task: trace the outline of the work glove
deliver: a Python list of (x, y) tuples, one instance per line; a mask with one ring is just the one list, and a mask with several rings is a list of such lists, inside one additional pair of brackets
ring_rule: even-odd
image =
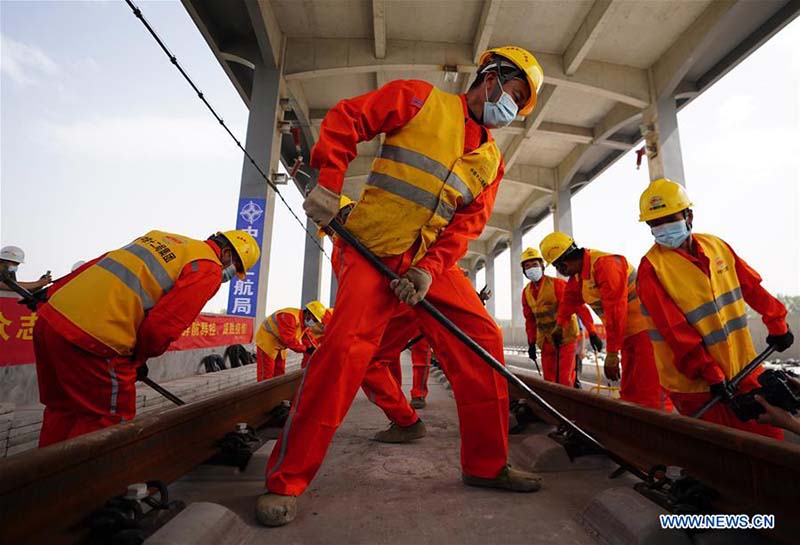
[(559, 348), (561, 346), (563, 339), (563, 331), (561, 326), (557, 324), (554, 328), (551, 333), (551, 341), (555, 348)]
[(313, 346), (307, 346), (305, 350), (305, 354), (310, 355), (311, 355), (315, 352), (316, 348)]
[(399, 299), (407, 304), (412, 306), (417, 304), (424, 298), (428, 291), (432, 282), (432, 277), (428, 272), (420, 268), (415, 267), (411, 267), (400, 279), (392, 280), (390, 284), (391, 288)]
[(589, 334), (589, 343), (593, 350), (599, 352), (603, 350), (604, 344), (602, 340), (596, 333)]
[(620, 379), (620, 359), (619, 354), (615, 352), (612, 352), (607, 354), (604, 364), (604, 373), (607, 379), (611, 381), (616, 381)]
[(767, 336), (766, 341), (769, 346), (774, 346), (778, 352), (782, 352), (789, 348), (794, 343), (794, 337), (791, 331), (787, 329), (787, 332), (781, 335), (771, 335)]
[(720, 397), (722, 401), (727, 403), (732, 399), (735, 392), (733, 386), (728, 383), (726, 379), (722, 381), (714, 384), (709, 385), (709, 390), (712, 398), (716, 397)]
[(536, 346), (537, 345), (533, 344), (529, 346), (528, 351), (528, 355), (531, 360), (535, 362), (537, 362), (537, 355)]
[(306, 196), (303, 206), (306, 215), (321, 227), (326, 227), (333, 219), (339, 211), (340, 195), (318, 184)]
[(138, 381), (142, 381), (146, 378), (147, 378), (149, 370), (147, 364), (145, 363), (137, 367), (136, 372), (136, 380)]

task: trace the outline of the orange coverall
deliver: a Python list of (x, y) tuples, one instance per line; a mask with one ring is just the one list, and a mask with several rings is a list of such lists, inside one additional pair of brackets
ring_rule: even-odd
[[(639, 266), (637, 292), (642, 303), (647, 309), (654, 324), (674, 354), (675, 367), (688, 378), (704, 378), (709, 384), (719, 383), (726, 378), (722, 370), (708, 352), (699, 333), (687, 320), (684, 314), (667, 293), (659, 281), (652, 264), (644, 257)], [(741, 286), (742, 295), (746, 303), (762, 316), (762, 320), (771, 335), (781, 335), (787, 332), (786, 316), (787, 312), (785, 306), (762, 287), (760, 275), (730, 249), (735, 258), (735, 271)], [(725, 403), (719, 403), (703, 415), (701, 419), (783, 440), (783, 431), (775, 427), (758, 423), (753, 420), (742, 422)], [(694, 393), (669, 392), (670, 399), (682, 415), (691, 415), (701, 408), (711, 397), (709, 392)], [(681, 250), (676, 250), (680, 255), (699, 268), (705, 275), (710, 276), (710, 263), (700, 244), (695, 244), (698, 254), (697, 258)], [(759, 368), (740, 383), (740, 389), (743, 393), (760, 386), (757, 380), (763, 369)]]
[(557, 322), (565, 328), (572, 313), (576, 313), (585, 302), (582, 294), (583, 282), (595, 282), (600, 290), (603, 309), (602, 321), (605, 326), (607, 337), (607, 352), (621, 352), (621, 365), (620, 398), (647, 407), (672, 411), (672, 404), (659, 383), (654, 353), (647, 329), (629, 336), (625, 336), (628, 308), (628, 283), (627, 260), (615, 255), (602, 256), (596, 261), (594, 270), (591, 269), (590, 250), (584, 251), (584, 260), (581, 272), (569, 278), (557, 316)]
[[(300, 495), (317, 472), (332, 438), (352, 402), (389, 322), (402, 305), (389, 287), (389, 282), (352, 248), (344, 247), (341, 252), (341, 263), (335, 313), (326, 333), (328, 337), (311, 359), (288, 420), (268, 461), (266, 486), (270, 493)], [(505, 466), (507, 457), (508, 387), (504, 380), (421, 309), (413, 308), (419, 323), (445, 366), (457, 400), (462, 444), (461, 459), (463, 472), (480, 477), (495, 477)], [(483, 307), (473, 287), (454, 264), (465, 254), (469, 241), (480, 235), (491, 213), (502, 172), (502, 165), (495, 179), (469, 205), (458, 208), (452, 219), (416, 266), (430, 273), (433, 280), (426, 298), (502, 363), (503, 359), (502, 333)], [(340, 192), (348, 164), (357, 154), (357, 143), (400, 129), (412, 119), (426, 101), (432, 85), (419, 81), (394, 81), (376, 91), (339, 102), (325, 117), (311, 163), (320, 170), (318, 183), (335, 192)], [(487, 137), (486, 130), (471, 118), (462, 94), (465, 131), (464, 152), (476, 149)], [(408, 269), (417, 249), (416, 243), (404, 254), (383, 258), (384, 264), (401, 275)]]
[[(302, 308), (299, 313), (283, 312), (278, 313), (276, 320), (279, 334), (276, 344), (277, 351), (266, 352), (257, 346), (257, 381), (261, 381), (285, 374), (286, 363), (285, 352), (287, 348), (298, 353), (305, 353), (305, 348), (302, 337), (306, 329), (302, 321)], [(298, 326), (302, 334), (297, 337)]]
[[(575, 355), (578, 342), (583, 342), (580, 336), (575, 342), (571, 342), (567, 345), (560, 347), (558, 364), (556, 360), (556, 349), (550, 341), (546, 340), (541, 348), (543, 377), (545, 381), (555, 382), (570, 387), (575, 386), (576, 372), (576, 364)], [(522, 304), (525, 321), (528, 344), (532, 345), (536, 344), (538, 331), (536, 319), (523, 290), (522, 297)], [(596, 333), (590, 311), (585, 305), (581, 305), (576, 312), (580, 320), (590, 335)], [(567, 282), (559, 278), (554, 278), (554, 288), (556, 300), (561, 303)], [(530, 282), (533, 291), (534, 297), (538, 296), (541, 283)], [(557, 369), (559, 376), (556, 378)]]
[[(135, 418), (136, 409), (135, 394), (136, 369), (150, 358), (161, 355), (195, 319), (206, 303), (217, 291), (221, 285), (222, 273), (220, 265), (208, 260), (199, 260), (185, 265), (174, 285), (147, 314), (137, 333), (137, 342), (132, 359), (120, 357), (114, 350), (90, 336), (64, 317), (48, 304), (40, 307), (33, 335), (40, 400), (45, 406), (44, 417), (39, 442), (42, 447)], [(48, 290), (50, 296), (81, 272), (103, 258), (105, 253), (55, 282)], [(217, 245), (211, 241), (205, 241), (219, 257), (220, 251)]]

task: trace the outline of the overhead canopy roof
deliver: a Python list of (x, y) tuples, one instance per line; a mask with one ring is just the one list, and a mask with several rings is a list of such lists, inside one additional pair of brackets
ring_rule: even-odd
[[(619, 0), (573, 0), (565, 3), (548, 0), (421, 1), (395, 0), (183, 0), (184, 4), (245, 102), (249, 103), (254, 64), (283, 68), (283, 91), (291, 109), (286, 115), (302, 124), (306, 157), (318, 137), (322, 117), (338, 100), (370, 91), (393, 79), (423, 79), (449, 92), (464, 92), (474, 76), (477, 59), (485, 48), (513, 44), (532, 50), (545, 70), (545, 81), (534, 114), (494, 133), (506, 161), (506, 172), (489, 225), (469, 250), (474, 259), (501, 249), (513, 228), (533, 226), (548, 214), (558, 189), (579, 190), (640, 141), (639, 127), (643, 109), (659, 97), (675, 96), (680, 107), (697, 96), (794, 18), (800, 10), (799, 0), (703, 0), (650, 2)], [(348, 169), (345, 192), (357, 197), (379, 145), (377, 140), (359, 144), (359, 154)], [(293, 146), (284, 146), (284, 161), (291, 163)]]

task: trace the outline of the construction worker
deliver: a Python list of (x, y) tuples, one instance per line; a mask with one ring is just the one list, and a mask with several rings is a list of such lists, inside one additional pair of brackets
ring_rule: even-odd
[[(0, 251), (0, 270), (11, 275), (12, 279), (15, 279), (17, 270), (19, 265), (24, 263), (25, 257), (24, 251), (20, 248), (16, 246), (5, 246)], [(39, 280), (31, 282), (17, 282), (21, 287), (29, 291), (36, 291), (46, 286), (53, 281), (49, 270), (48, 272), (41, 276)], [(11, 289), (0, 279), (0, 290), (6, 290)]]
[(671, 411), (671, 404), (660, 386), (651, 343), (648, 335), (649, 321), (642, 314), (635, 287), (636, 271), (623, 256), (586, 248), (578, 248), (571, 236), (561, 232), (553, 232), (545, 237), (540, 244), (541, 253), (547, 262), (554, 265), (560, 274), (569, 278), (563, 297), (559, 305), (556, 320), (558, 325), (550, 335), (556, 346), (569, 327), (571, 315), (577, 311), (581, 305), (588, 304), (601, 319), (605, 326), (607, 339), (607, 354), (605, 359), (604, 374), (610, 380), (620, 380), (620, 358), (624, 371), (621, 376), (620, 398), (647, 407)]
[[(322, 322), (313, 329), (306, 329), (301, 339), (305, 350), (301, 364), (301, 369), (305, 369), (311, 356), (324, 338), (325, 328), (332, 318), (333, 308), (325, 308), (323, 315)], [(321, 301), (319, 304), (322, 305)]]
[(83, 265), (48, 288), (49, 301), (40, 307), (33, 334), (40, 399), (45, 407), (39, 445), (44, 446), (131, 419), (135, 416), (135, 384), (138, 367), (144, 373), (147, 359), (160, 355), (192, 322), (221, 285), (235, 275), (242, 279), (259, 258), (260, 250), (254, 238), (245, 231), (218, 232), (205, 241), (196, 240), (180, 235), (153, 230), (120, 249), (111, 251)]
[[(331, 439), (354, 398), (387, 325), (401, 303), (413, 305), (425, 297), (501, 362), (503, 358), (502, 334), (455, 263), (466, 253), (468, 241), (479, 236), (489, 218), (503, 170), (501, 155), (488, 129), (506, 126), (518, 116), (531, 114), (544, 74), (532, 54), (518, 47), (502, 47), (482, 53), (475, 81), (465, 95), (450, 95), (423, 81), (394, 81), (373, 92), (341, 101), (325, 115), (311, 161), (320, 172), (317, 186), (309, 193), (303, 206), (309, 218), (325, 227), (339, 211), (339, 198), (347, 166), (357, 153), (357, 144), (385, 133), (385, 139), (357, 205), (346, 220), (348, 229), (402, 278), (389, 283), (369, 262), (349, 246), (343, 246), (335, 313), (325, 341), (311, 359), (289, 421), (275, 447), (267, 465), (267, 493), (259, 498), (256, 511), (261, 523), (271, 526), (286, 524), (296, 516), (296, 496), (303, 492), (319, 468)], [(462, 443), (462, 474), (465, 484), (528, 491), (538, 490), (541, 482), (535, 475), (507, 468), (508, 387), (505, 381), (426, 313), (415, 308), (418, 320), (437, 354), (441, 354), (458, 404)]]
[(313, 354), (315, 346), (304, 345), (303, 338), (309, 330), (322, 334), (322, 325), (326, 309), (320, 301), (311, 301), (303, 309), (295, 308), (286, 308), (275, 311), (263, 321), (257, 332), (255, 341), (257, 348), (257, 382), (285, 374), (286, 360), (286, 349), (302, 354)]
[[(765, 342), (783, 351), (793, 344), (793, 336), (786, 322), (787, 311), (784, 305), (761, 286), (761, 277), (733, 251), (727, 243), (713, 235), (692, 233), (693, 213), (688, 194), (679, 183), (662, 178), (652, 182), (640, 197), (640, 221), (648, 224), (656, 242), (642, 259), (639, 267), (638, 294), (654, 325), (650, 332), (658, 363), (660, 380), (680, 413), (689, 416), (702, 407), (712, 395), (728, 393), (727, 382), (756, 356), (746, 317), (746, 304), (761, 315), (769, 334)], [(704, 414), (702, 419), (776, 438), (783, 438), (782, 430), (752, 421), (741, 422), (727, 404), (719, 403)], [(740, 384), (740, 391), (745, 392), (760, 386), (756, 379), (763, 369), (758, 369)]]
[[(579, 338), (578, 321), (575, 314), (571, 315), (568, 325), (563, 331), (560, 347), (554, 346), (551, 335), (556, 325), (556, 315), (567, 284), (564, 280), (550, 276), (544, 275), (545, 264), (539, 249), (527, 248), (522, 252), (520, 262), (523, 273), (530, 281), (522, 291), (522, 304), (529, 347), (528, 352), (529, 358), (536, 362), (537, 358), (537, 345), (542, 353), (542, 370), (544, 380), (561, 384), (570, 387), (575, 386), (576, 380), (575, 358), (576, 342)], [(589, 309), (584, 305), (579, 305), (575, 311), (587, 330), (593, 348), (598, 351), (603, 349), (603, 342), (596, 333)]]

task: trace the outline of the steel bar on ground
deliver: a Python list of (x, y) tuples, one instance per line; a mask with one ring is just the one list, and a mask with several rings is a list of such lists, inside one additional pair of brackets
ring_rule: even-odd
[(156, 479), (169, 484), (218, 452), (216, 442), (242, 421), (256, 428), (266, 422), (269, 412), (284, 399), (292, 399), (303, 373), (298, 371), (271, 380), (255, 384), (209, 399), (141, 418), (0, 461), (0, 525), (3, 543), (45, 543), (53, 545), (78, 542), (87, 536), (86, 517), (101, 507), (108, 499), (125, 492), (128, 484)]
[(776, 532), (781, 539), (796, 543), (800, 530), (800, 519), (796, 511), (800, 501), (800, 445), (773, 439), (681, 415), (671, 414), (543, 381), (528, 370), (512, 368), (516, 375), (546, 400), (612, 449), (643, 468), (649, 468), (657, 464), (681, 466), (691, 476), (721, 492), (721, 497), (714, 507), (726, 513), (775, 514)]

